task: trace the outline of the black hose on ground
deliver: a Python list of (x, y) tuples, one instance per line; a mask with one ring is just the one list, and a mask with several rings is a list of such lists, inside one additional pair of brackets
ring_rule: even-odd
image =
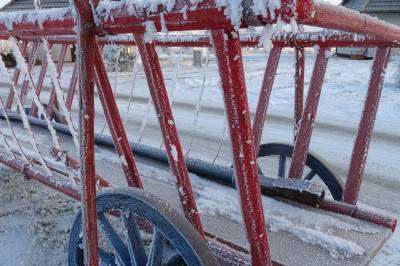
[[(189, 172), (204, 177), (233, 186), (232, 180), (233, 174), (233, 169), (231, 168), (206, 162), (202, 160), (185, 156), (185, 161)], [(169, 164), (166, 152), (158, 148), (138, 143), (130, 142), (131, 148), (134, 154), (159, 162), (166, 164)], [(112, 137), (98, 134), (95, 134), (95, 145), (111, 148), (115, 148)], [(31, 125), (42, 128), (47, 128), (47, 124), (44, 120), (30, 116), (27, 117)], [(66, 125), (59, 123), (52, 122), (52, 125), (57, 132), (71, 136), (71, 133)], [(22, 122), (20, 115), (13, 112), (7, 112), (8, 117), (12, 121)], [(2, 119), (6, 119), (1, 111), (0, 116)]]

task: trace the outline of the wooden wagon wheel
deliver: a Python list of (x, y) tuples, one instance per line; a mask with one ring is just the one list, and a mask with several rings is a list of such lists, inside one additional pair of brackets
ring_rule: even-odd
[[(316, 155), (309, 151), (306, 162), (306, 166), (309, 168), (309, 172), (302, 178), (305, 180), (312, 180), (318, 176), (331, 193), (332, 197), (336, 200), (342, 200), (343, 190), (343, 182), (339, 177), (333, 170), (328, 167), (327, 163), (320, 158)], [(287, 178), (286, 167), (286, 162), (288, 158), (292, 158), (293, 150), (293, 145), (281, 143), (267, 143), (261, 145), (259, 151), (257, 158), (261, 158), (273, 156), (279, 156), (278, 171), (278, 176), (282, 178)], [(262, 164), (259, 160), (258, 163), (259, 170), (262, 174)]]
[[(152, 194), (133, 188), (127, 189), (115, 189), (100, 193), (97, 197), (97, 209), (99, 228), (99, 260), (106, 265), (219, 265), (205, 242), (191, 224), (187, 221), (183, 215), (175, 210), (162, 200)], [(76, 217), (71, 230), (68, 254), (68, 265), (84, 265), (82, 242), (82, 215), (80, 210)], [(138, 224), (150, 224), (152, 228), (146, 231), (140, 229)]]

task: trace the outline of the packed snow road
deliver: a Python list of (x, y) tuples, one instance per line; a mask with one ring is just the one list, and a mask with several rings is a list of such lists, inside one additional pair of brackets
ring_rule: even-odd
[[(212, 57), (207, 68), (200, 69), (192, 67), (190, 61), (183, 60), (176, 69), (177, 55), (163, 61), (164, 73), (170, 98), (173, 102), (173, 111), (184, 151), (188, 152), (190, 144), (189, 156), (224, 165), (230, 165), (231, 159), (228, 134), (225, 127), (224, 107), (218, 84), (217, 68)], [(310, 149), (318, 154), (345, 179), (348, 169), (356, 131), (367, 88), (371, 61), (353, 61), (332, 57), (328, 69)], [(388, 214), (400, 217), (399, 195), (400, 187), (400, 134), (400, 88), (398, 76), (399, 59), (393, 59), (389, 65), (376, 125), (365, 172), (365, 180), (361, 193), (361, 205), (367, 208), (378, 209)], [(123, 118), (127, 118), (126, 129), (130, 140), (160, 147), (162, 142), (156, 116), (148, 100), (146, 81), (140, 66), (133, 90), (133, 102), (129, 104), (129, 98), (133, 83), (131, 73), (110, 73), (110, 78), (115, 90), (118, 107)], [(270, 107), (263, 135), (263, 142), (291, 142), (293, 137), (293, 124), (292, 120), (293, 106), (293, 53), (287, 51), (282, 55), (270, 103)], [(267, 57), (267, 54), (250, 52), (244, 56), (248, 89), (248, 96), (253, 115)], [(374, 265), (400, 265), (400, 239), (398, 231), (373, 261)], [(96, 131), (108, 135), (107, 127), (103, 130), (105, 123), (100, 103), (97, 99), (96, 104)], [(307, 53), (306, 80), (310, 78), (314, 58), (313, 51)], [(63, 84), (66, 89), (72, 71), (71, 67), (67, 65), (63, 74)], [(74, 99), (73, 117), (77, 118), (77, 98)], [(198, 118), (196, 108), (202, 94)], [(42, 93), (42, 99), (47, 99), (48, 89)], [(7, 90), (2, 90), (1, 96), (6, 98)], [(0, 230), (0, 241), (5, 237)], [(5, 79), (1, 78), (0, 83), (7, 83)], [(10, 251), (10, 245), (2, 244)], [(41, 239), (41, 244), (47, 240)], [(13, 218), (18, 219), (16, 213)], [(19, 245), (14, 243), (12, 247)]]

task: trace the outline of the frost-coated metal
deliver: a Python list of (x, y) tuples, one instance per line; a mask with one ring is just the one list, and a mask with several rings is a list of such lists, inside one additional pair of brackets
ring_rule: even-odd
[[(272, 40), (274, 46), (290, 47), (295, 48), (313, 47), (316, 45), (328, 47), (368, 47), (377, 46), (400, 47), (400, 43), (395, 41), (383, 40), (372, 36), (358, 35), (347, 32), (324, 31), (314, 32), (308, 32), (304, 31), (295, 33), (290, 32), (275, 36)], [(213, 45), (209, 37), (205, 35), (195, 34), (176, 37), (170, 36), (165, 38), (161, 36), (154, 39), (155, 46), (170, 47), (212, 47)], [(137, 45), (133, 38), (115, 38), (112, 36), (97, 36), (96, 39), (99, 45), (111, 44), (118, 45)], [(47, 41), (56, 44), (76, 44), (76, 36), (50, 36)], [(258, 45), (261, 37), (250, 35), (251, 36), (241, 35), (241, 43), (242, 47), (254, 47)], [(34, 41), (41, 37), (27, 36), (21, 36), (20, 40), (29, 41)], [(8, 36), (0, 36), (0, 39), (8, 40)]]
[[(296, 6), (297, 16), (297, 22), (306, 25), (343, 30), (364, 34), (373, 35), (384, 40), (389, 40), (393, 41), (400, 40), (400, 28), (391, 24), (342, 8), (334, 6), (330, 4), (320, 3), (313, 5), (311, 0), (297, 2)], [(173, 9), (163, 15), (165, 24), (169, 31), (196, 30), (210, 29), (231, 28), (231, 23), (224, 14), (224, 10), (217, 5), (216, 1), (208, 0), (193, 4), (183, 0), (177, 0)], [(12, 26), (12, 31), (16, 36), (25, 35), (29, 36), (40, 35), (75, 35), (74, 29), (75, 25), (72, 12), (67, 11), (61, 19), (48, 19), (40, 22), (36, 21), (32, 21), (30, 14), (32, 11), (21, 12), (21, 18), (18, 22), (14, 22)], [(99, 17), (100, 20), (97, 26), (93, 28), (96, 34), (102, 35), (107, 34), (116, 34), (138, 32), (145, 32), (143, 15), (134, 16), (128, 12), (129, 8), (123, 2), (110, 10), (105, 17)], [(245, 27), (261, 25), (268, 23), (276, 23), (276, 15), (274, 20), (269, 16), (265, 18), (252, 14), (252, 11), (248, 9), (251, 5), (252, 1), (248, 0), (243, 0), (243, 6), (248, 8), (243, 11), (245, 15), (242, 22), (241, 27)], [(291, 0), (285, 0), (282, 4), (282, 8), (274, 11), (285, 21), (289, 20), (294, 16)], [(157, 29), (161, 29), (161, 18), (160, 14), (165, 12), (165, 8), (160, 8), (150, 19), (155, 22)], [(9, 27), (5, 22), (0, 22), (0, 35), (9, 35)], [(181, 11), (186, 5), (187, 9), (187, 16), (184, 16)]]
[[(14, 97), (14, 91), (11, 87), (8, 96), (6, 105), (6, 109), (11, 109), (13, 103)], [(18, 86), (19, 76), (20, 78), (21, 70), (18, 68), (16, 68), (14, 72), (13, 80), (14, 84), (14, 86)], [(27, 41), (23, 41), (20, 47), (21, 53), (25, 57), (28, 51), (28, 46), (29, 42)]]
[(260, 93), (257, 107), (253, 124), (254, 143), (255, 147), (256, 154), (258, 154), (259, 149), (263, 130), (265, 122), (268, 106), (269, 100), (274, 82), (274, 81), (282, 49), (282, 47), (276, 46), (271, 49), (265, 71), (261, 89)]
[(250, 247), (250, 251), (252, 259), (252, 265), (271, 265), (271, 258), (269, 250), (268, 239), (261, 198), (261, 192), (257, 166), (256, 165), (256, 152), (254, 144), (254, 137), (251, 126), (250, 114), (248, 104), (243, 65), (239, 35), (239, 33), (234, 31), (214, 30), (212, 35), (219, 71), (227, 113), (232, 149), (235, 174), (236, 181), (241, 201), (242, 214)]
[(96, 79), (96, 83), (104, 112), (117, 153), (121, 160), (122, 165), (128, 185), (137, 188), (144, 188), (138, 172), (135, 161), (120, 115), (112, 90), (112, 89), (101, 55), (101, 50), (97, 44), (94, 51)]
[(363, 174), (367, 158), (369, 148), (377, 113), (387, 65), (390, 57), (390, 53), (391, 49), (387, 47), (377, 47), (375, 58), (372, 68), (368, 91), (366, 98), (362, 115), (358, 129), (358, 131), (352, 154), (350, 166), (344, 192), (344, 201), (354, 205), (357, 203), (363, 177)]
[(315, 120), (321, 92), (324, 79), (329, 57), (326, 53), (330, 53), (326, 49), (321, 47), (316, 58), (313, 72), (310, 83), (310, 86), (306, 102), (304, 111), (302, 115), (298, 130), (289, 173), (289, 178), (302, 178), (302, 176), (308, 152)]
[[(29, 57), (27, 66), (29, 74), (30, 75), (36, 62), (37, 52), (39, 47), (39, 43), (40, 42), (36, 41), (32, 43), (32, 45), (31, 50), (29, 54)], [(29, 84), (29, 78), (25, 77), (24, 82), (23, 80), (22, 88), (20, 94), (20, 100), (22, 105), (24, 105), (28, 92)]]
[(98, 257), (98, 239), (97, 222), (96, 199), (95, 163), (94, 144), (94, 118), (95, 114), (94, 105), (94, 79), (95, 75), (94, 66), (94, 61), (96, 44), (95, 35), (93, 31), (93, 16), (90, 2), (82, 0), (75, 0), (75, 5), (77, 10), (78, 30), (78, 47), (77, 51), (79, 80), (79, 128), (81, 191), (83, 236), (83, 241), (85, 265), (97, 266), (99, 264)]
[(183, 153), (174, 120), (160, 64), (154, 43), (145, 43), (143, 35), (135, 35), (135, 39), (138, 46), (138, 50), (142, 61), (153, 103), (156, 111), (163, 137), (164, 144), (172, 172), (176, 176), (177, 180), (176, 184), (181, 202), (186, 218), (190, 221), (200, 234), (204, 238), (204, 232), (190, 181), (188, 171), (184, 159)]
[[(54, 83), (51, 90), (51, 91), (47, 109), (47, 116), (51, 118), (53, 114), (55, 105), (57, 100), (56, 90), (54, 87)], [(57, 78), (58, 80), (61, 76), (62, 69), (64, 65), (65, 57), (67, 52), (68, 46), (67, 44), (63, 44), (61, 49), (60, 56), (58, 62), (56, 72), (57, 70)]]
[[(91, 5), (96, 6), (98, 1), (75, 0), (78, 13), (77, 26), (73, 19), (73, 14), (69, 11), (57, 19), (45, 19), (39, 22), (32, 20), (31, 11), (24, 13), (14, 22), (11, 30), (5, 23), (0, 22), (0, 39), (7, 39), (11, 36), (19, 36), (21, 53), (26, 56), (30, 47), (28, 70), (32, 71), (41, 37), (46, 36), (50, 45), (63, 44), (57, 71), (59, 79), (68, 46), (78, 44), (78, 62), (74, 67), (66, 100), (66, 109), (70, 110), (79, 78), (80, 166), (71, 158), (67, 158), (66, 165), (81, 172), (82, 199), (85, 257), (87, 265), (97, 265), (97, 251), (96, 180), (102, 186), (112, 185), (95, 174), (94, 147), (94, 83), (97, 82), (100, 97), (116, 150), (121, 159), (130, 186), (142, 187), (133, 156), (102, 60), (99, 46), (112, 43), (119, 45), (138, 45), (142, 59), (151, 94), (158, 116), (170, 165), (177, 178), (177, 185), (185, 215), (204, 238), (204, 233), (189, 178), (156, 51), (156, 45), (170, 47), (210, 47), (214, 45), (221, 77), (232, 142), (234, 165), (247, 235), (249, 239), (253, 265), (265, 265), (271, 263), (261, 199), (260, 186), (256, 165), (256, 154), (259, 147), (270, 95), (282, 47), (296, 47), (295, 97), (294, 116), (295, 124), (295, 146), (289, 176), (293, 178), (301, 178), (309, 147), (322, 84), (328, 60), (325, 48), (340, 46), (379, 46), (374, 64), (364, 109), (354, 147), (344, 195), (344, 202), (334, 201), (325, 201), (318, 207), (395, 229), (396, 220), (362, 210), (356, 206), (384, 77), (391, 47), (399, 47), (400, 28), (347, 10), (322, 3), (315, 4), (310, 0), (296, 2), (297, 23), (349, 31), (369, 35), (355, 40), (353, 33), (334, 33), (326, 35), (300, 32), (295, 34), (277, 36), (268, 60), (252, 132), (240, 48), (246, 46), (257, 46), (259, 38), (240, 39), (239, 33), (233, 31), (231, 22), (213, 0), (200, 1), (195, 9), (190, 2), (186, 19), (180, 10), (189, 2), (182, 0), (177, 0), (173, 9), (166, 13), (163, 6), (149, 17), (134, 16), (128, 13), (126, 8), (117, 7), (110, 10), (109, 21), (100, 15), (98, 23), (94, 24)], [(81, 196), (69, 184), (57, 185), (56, 176), (50, 176), (17, 159), (13, 161), (8, 154), (0, 154), (1, 162), (50, 187), (77, 199)], [(195, 39), (156, 39), (151, 43), (145, 43), (142, 35), (145, 31), (144, 22), (151, 19), (159, 32), (162, 27), (162, 16), (169, 31), (213, 29), (212, 38), (202, 37)], [(318, 53), (303, 116), (304, 70), (304, 47), (312, 47), (316, 45), (322, 47)], [(250, 13), (249, 7), (252, 1), (245, 0), (241, 28), (275, 22), (271, 17), (263, 18)], [(294, 19), (293, 0), (282, 0), (281, 8), (275, 11), (286, 23)], [(36, 88), (37, 94), (40, 94), (48, 65), (44, 59)], [(124, 40), (98, 36), (119, 33), (135, 33), (135, 38)], [(51, 116), (56, 102), (56, 93), (52, 88), (47, 115)], [(29, 85), (26, 79), (22, 85), (20, 99), (24, 102)], [(11, 110), (15, 95), (11, 88), (5, 109)], [(21, 71), (17, 68), (14, 73), (13, 82), (17, 87)], [(31, 116), (37, 116), (36, 106), (32, 103)], [(77, 39), (75, 29), (79, 29)]]
[(294, 141), (295, 143), (297, 137), (297, 133), (303, 110), (304, 92), (305, 67), (305, 55), (304, 48), (302, 47), (296, 47), (295, 50), (296, 69), (295, 70), (295, 90), (294, 123), (295, 123), (294, 128)]
[[(179, 256), (190, 266), (214, 266), (218, 265), (216, 259), (211, 252), (207, 244), (193, 227), (183, 216), (183, 215), (157, 196), (142, 190), (131, 188), (120, 188), (118, 189), (112, 189), (99, 193), (97, 198), (98, 206), (99, 221), (102, 225), (102, 229), (107, 237), (112, 248), (114, 248), (105, 252), (113, 252), (119, 265), (182, 265), (178, 262), (174, 263), (170, 261), (172, 257)], [(76, 257), (79, 253), (80, 232), (82, 227), (80, 220), (81, 213), (79, 212), (71, 230), (72, 231), (69, 244), (69, 266), (82, 265), (75, 262), (80, 259)], [(127, 233), (126, 238), (121, 236), (115, 224), (109, 223), (106, 214), (111, 210), (121, 215), (120, 217), (124, 222)], [(151, 225), (153, 233), (153, 237), (150, 244), (140, 232), (140, 227), (139, 218), (144, 223)], [(165, 239), (163, 246), (158, 240)], [(157, 264), (157, 259), (161, 260)], [(145, 246), (146, 240), (148, 245)]]
[[(46, 73), (48, 64), (47, 61), (47, 55), (44, 55), (44, 57), (42, 63), (41, 68), (36, 86), (36, 93), (38, 96), (39, 97), (41, 93), (43, 87), (43, 83), (45, 78)], [(31, 116), (36, 117), (38, 112), (37, 108), (36, 107), (36, 103), (34, 102), (32, 102), (31, 109)], [(54, 44), (50, 43), (48, 45), (48, 49), (52, 50), (53, 45)], [(63, 61), (62, 64), (64, 63)]]
[(67, 96), (66, 99), (66, 106), (68, 111), (71, 111), (72, 104), (76, 90), (78, 79), (78, 66), (75, 62), (74, 66), (73, 71), (71, 78), (70, 84), (68, 90)]

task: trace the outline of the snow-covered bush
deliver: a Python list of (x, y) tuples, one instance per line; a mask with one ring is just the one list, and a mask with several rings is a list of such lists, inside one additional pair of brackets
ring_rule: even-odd
[(132, 47), (124, 46), (112, 45), (108, 45), (104, 47), (103, 55), (106, 66), (108, 71), (115, 72), (127, 72), (132, 70), (134, 63), (136, 59), (136, 55), (132, 52), (136, 49), (132, 49)]

